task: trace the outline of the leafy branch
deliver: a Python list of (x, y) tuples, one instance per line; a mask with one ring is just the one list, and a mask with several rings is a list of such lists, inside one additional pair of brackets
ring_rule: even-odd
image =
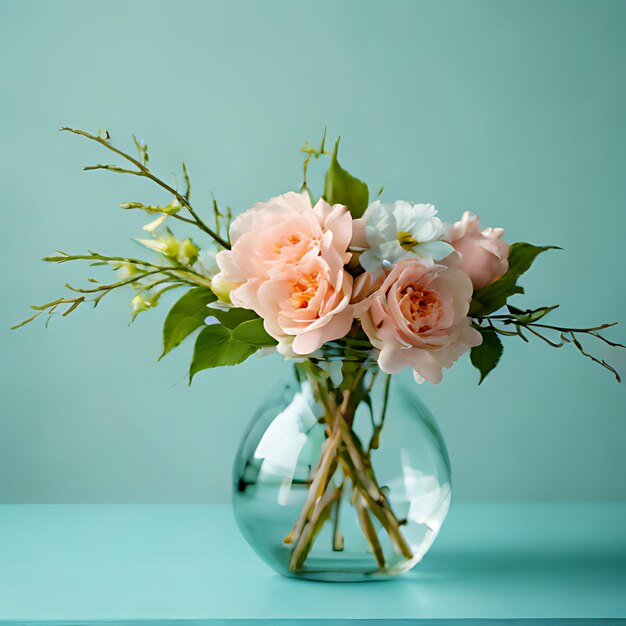
[[(626, 348), (623, 344), (609, 340), (601, 332), (616, 325), (616, 323), (607, 323), (596, 326), (586, 327), (571, 327), (548, 324), (539, 321), (556, 309), (558, 305), (528, 310), (521, 310), (515, 307), (507, 305), (508, 313), (495, 315), (478, 315), (473, 317), (477, 324), (477, 329), (481, 332), (485, 346), (482, 351), (485, 352), (483, 362), (484, 368), (477, 366), (481, 371), (481, 382), (487, 374), (497, 363), (502, 352), (502, 345), (497, 336), (519, 336), (523, 341), (529, 342), (526, 332), (555, 348), (559, 348), (572, 343), (581, 354), (611, 372), (618, 382), (622, 382), (620, 376), (616, 369), (604, 360), (596, 357), (585, 350), (580, 340), (581, 336), (593, 337), (612, 347)], [(477, 353), (472, 354), (473, 359), (482, 352), (478, 346)], [(485, 351), (489, 351), (492, 355), (490, 360)]]
[[(75, 255), (59, 252), (58, 256), (44, 257), (44, 261), (59, 264), (72, 261), (87, 261), (92, 266), (110, 265), (124, 275), (114, 283), (102, 284), (94, 278), (87, 279), (95, 286), (90, 288), (81, 288), (66, 284), (66, 289), (79, 295), (73, 298), (62, 297), (44, 304), (30, 306), (37, 313), (12, 328), (17, 329), (33, 321), (45, 312), (50, 316), (58, 312), (59, 307), (65, 306), (62, 316), (66, 317), (84, 303), (91, 303), (95, 308), (106, 295), (122, 287), (130, 286), (142, 291), (133, 300), (133, 320), (139, 312), (156, 306), (161, 296), (166, 292), (182, 286), (195, 286), (210, 287), (210, 281), (191, 268), (181, 264), (161, 265), (135, 258), (103, 255), (90, 250), (89, 254)], [(151, 291), (160, 286), (157, 291)]]
[[(214, 239), (219, 245), (230, 250), (230, 244), (202, 220), (189, 202), (190, 190), (189, 178), (185, 166), (183, 172), (186, 184), (186, 190), (183, 194), (156, 176), (148, 167), (147, 147), (141, 144), (134, 138), (140, 154), (141, 162), (110, 143), (110, 137), (108, 133), (101, 133), (97, 136), (81, 130), (62, 126), (61, 131), (67, 131), (87, 138), (103, 146), (132, 164), (136, 169), (127, 169), (112, 165), (105, 165), (85, 166), (86, 171), (103, 169), (117, 173), (128, 174), (147, 178), (174, 196), (179, 204), (186, 209), (191, 217), (191, 222)], [(131, 209), (140, 207), (127, 207)]]
[[(555, 348), (559, 348), (568, 343), (573, 344), (581, 354), (611, 372), (620, 383), (620, 376), (613, 366), (585, 351), (579, 338), (584, 335), (598, 339), (612, 347), (626, 347), (623, 345), (609, 340), (600, 333), (616, 324), (614, 323), (585, 328), (569, 327), (545, 324), (541, 320), (556, 309), (559, 305), (526, 310), (522, 310), (508, 304), (508, 299), (517, 294), (523, 294), (525, 289), (517, 283), (541, 253), (559, 248), (552, 246), (537, 246), (523, 242), (511, 244), (508, 258), (509, 268), (501, 278), (474, 293), (470, 307), (469, 316), (474, 322), (474, 326), (482, 335), (482, 344), (472, 349), (470, 356), (471, 362), (480, 372), (479, 385), (497, 365), (503, 353), (502, 336), (516, 336), (528, 343), (530, 335)], [(505, 306), (508, 312), (501, 314), (496, 313)]]

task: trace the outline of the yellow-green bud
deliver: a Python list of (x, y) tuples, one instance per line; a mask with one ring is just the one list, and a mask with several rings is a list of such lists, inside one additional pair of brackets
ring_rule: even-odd
[(116, 268), (118, 273), (118, 278), (121, 280), (125, 280), (140, 272), (134, 264), (129, 262), (124, 262), (126, 263), (122, 263)]
[(230, 297), (230, 293), (235, 286), (234, 284), (227, 281), (222, 280), (215, 276), (211, 281), (211, 289), (220, 301), (230, 304), (232, 304)]
[(150, 308), (150, 304), (141, 294), (137, 294), (131, 301), (132, 310), (135, 315), (139, 313), (147, 310)]
[(177, 258), (179, 254), (180, 248), (180, 244), (177, 239), (171, 236), (162, 238), (159, 240), (163, 243), (164, 249), (164, 254), (171, 258)]
[(196, 261), (198, 257), (199, 249), (193, 242), (191, 239), (186, 239), (179, 243), (179, 248), (177, 256), (177, 260), (184, 265), (193, 265)]

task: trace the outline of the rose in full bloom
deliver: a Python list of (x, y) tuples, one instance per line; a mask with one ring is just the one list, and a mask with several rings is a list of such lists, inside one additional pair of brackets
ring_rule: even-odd
[(442, 240), (447, 233), (447, 226), (436, 216), (437, 212), (434, 206), (429, 204), (416, 204), (404, 201), (397, 201), (391, 204), (384, 204), (375, 200), (366, 210), (362, 219), (365, 226), (365, 232), (369, 249), (361, 254), (360, 263), (365, 270), (372, 273), (379, 271), (383, 268), (387, 269), (399, 261), (405, 259), (417, 258), (427, 263), (443, 259), (453, 252), (451, 245)]
[(467, 315), (472, 294), (472, 284), (466, 273), (457, 267), (440, 264), (427, 265), (415, 258), (398, 262), (383, 279), (373, 279), (367, 272), (357, 279), (354, 290), (358, 300), (364, 296), (364, 292), (374, 290), (356, 305), (360, 316), (363, 328), (373, 345), (380, 351), (378, 362), (382, 370), (390, 374), (398, 373), (406, 366), (413, 368), (416, 379), (437, 383), (442, 380), (442, 369), (451, 367), (456, 360), (469, 349), (481, 344), (482, 338), (479, 332), (473, 328)]
[(233, 221), (230, 230), (232, 250), (219, 252), (216, 258), (221, 271), (213, 281), (219, 286), (230, 285), (229, 298), (234, 305), (253, 310), (263, 318), (266, 331), (279, 341), (279, 349), (284, 352), (292, 351), (298, 354), (308, 354), (318, 349), (324, 343), (344, 336), (350, 329), (353, 319), (353, 308), (350, 304), (353, 279), (343, 268), (352, 256), (348, 251), (352, 235), (352, 218), (344, 205), (330, 205), (322, 199), (313, 207), (307, 194), (288, 193), (263, 203), (259, 203)]
[(474, 290), (478, 290), (496, 281), (508, 270), (509, 245), (501, 239), (505, 231), (501, 228), (487, 228), (481, 231), (478, 217), (466, 211), (460, 220), (451, 227), (448, 238), (452, 246), (461, 256), (460, 268), (467, 273), (473, 284)]
[(344, 337), (350, 330), (354, 317), (354, 307), (350, 304), (352, 293), (353, 280), (351, 275), (342, 269), (335, 272), (321, 256), (298, 265), (290, 275), (277, 279), (265, 281), (260, 287), (256, 298), (258, 303), (255, 310), (264, 320), (264, 325), (268, 333), (279, 341), (279, 350), (287, 354), (305, 355), (314, 352), (326, 342)]

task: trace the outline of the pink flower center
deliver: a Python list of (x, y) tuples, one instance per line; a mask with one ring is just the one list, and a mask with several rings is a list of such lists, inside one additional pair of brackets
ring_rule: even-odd
[[(433, 317), (438, 317), (439, 309), (439, 304), (437, 294), (429, 290), (422, 290), (412, 286), (408, 286), (401, 290), (401, 308), (405, 317), (415, 323), (427, 318), (429, 321), (433, 321)], [(430, 329), (433, 325), (421, 325), (420, 330), (425, 331)]]

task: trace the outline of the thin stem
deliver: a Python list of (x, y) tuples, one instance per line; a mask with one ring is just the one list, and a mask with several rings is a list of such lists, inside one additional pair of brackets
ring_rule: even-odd
[(349, 455), (344, 453), (340, 458), (340, 462), (345, 473), (350, 476), (353, 483), (365, 499), (370, 509), (385, 529), (395, 547), (396, 551), (407, 559), (411, 559), (413, 556), (412, 550), (404, 538), (400, 529), (400, 523), (389, 506), (384, 495), (380, 490), (376, 490), (377, 496), (373, 497), (369, 490), (367, 484), (371, 480), (368, 475), (360, 472), (355, 468)]
[(108, 291), (135, 283), (153, 275), (162, 273), (162, 270), (153, 270), (148, 272), (140, 273), (125, 280), (112, 284), (100, 285), (91, 289), (76, 288), (66, 283), (66, 288), (76, 293), (91, 294), (103, 291)]
[(488, 323), (492, 320), (501, 320), (506, 324), (519, 324), (525, 327), (532, 326), (548, 329), (561, 332), (588, 333), (603, 330), (617, 325), (617, 322), (603, 324), (598, 326), (585, 328), (573, 328), (550, 325), (534, 322), (528, 322), (517, 320), (509, 314), (504, 314), (502, 315), (474, 316), (472, 317), (478, 321), (487, 321)]
[(335, 457), (335, 453), (340, 441), (339, 431), (337, 430), (332, 437), (325, 441), (320, 461), (315, 473), (314, 479), (311, 483), (308, 494), (300, 515), (293, 529), (284, 540), (285, 543), (292, 543), (294, 537), (299, 537), (302, 533), (305, 526), (314, 511), (317, 502), (324, 492), (333, 473), (336, 466)]
[[(230, 244), (217, 233), (212, 230), (198, 215), (193, 208), (186, 197), (168, 184), (157, 177), (149, 170), (149, 168), (136, 159), (111, 144), (107, 140), (84, 131), (67, 127), (62, 127), (61, 131), (68, 131), (75, 134), (83, 136), (102, 145), (114, 153), (133, 164), (138, 170), (137, 172), (116, 168), (122, 173), (129, 173), (147, 178), (173, 195), (181, 205), (185, 207), (198, 227), (209, 235), (218, 243), (226, 249), (230, 249)], [(111, 169), (116, 172), (115, 166), (98, 166), (94, 167), (89, 167), (86, 169)]]
[(526, 325), (526, 329), (534, 335), (552, 347), (558, 348), (563, 346), (563, 342), (559, 343), (554, 342), (540, 333), (534, 329), (530, 325)]
[(320, 499), (318, 505), (308, 521), (303, 533), (301, 534), (291, 555), (289, 566), (290, 571), (297, 571), (301, 569), (313, 545), (315, 538), (323, 525), (327, 521), (330, 516), (334, 502), (339, 498), (341, 491), (339, 487), (334, 490), (326, 492)]
[(72, 255), (60, 252), (61, 256), (54, 256), (44, 257), (44, 261), (56, 263), (61, 263), (80, 260), (102, 262), (102, 264), (119, 263), (154, 269), (163, 273), (167, 273), (177, 279), (189, 277), (190, 284), (195, 284), (211, 288), (211, 281), (194, 270), (190, 267), (178, 264), (176, 265), (161, 265), (134, 258), (102, 255), (97, 253), (92, 252), (88, 255)]
[(386, 564), (384, 554), (373, 523), (364, 503), (361, 494), (356, 489), (352, 500), (363, 532), (375, 556), (379, 568), (384, 569)]
[[(612, 373), (618, 382), (621, 382), (619, 374), (614, 367), (609, 364), (603, 359), (597, 358), (584, 350), (576, 335), (589, 335), (612, 347), (626, 348), (626, 345), (612, 341), (602, 336), (600, 331), (613, 327), (618, 323), (607, 323), (596, 326), (579, 328), (573, 328), (541, 323), (535, 320), (542, 318), (556, 308), (555, 306), (526, 311), (519, 311), (510, 307), (511, 312), (507, 314), (482, 316), (473, 316), (477, 327), (481, 329), (481, 323), (486, 323), (489, 329), (500, 335), (510, 336), (517, 335), (525, 341), (529, 341), (522, 332), (522, 327), (542, 341), (555, 348), (560, 348), (566, 343), (573, 343), (580, 353), (594, 362), (600, 365)], [(537, 329), (545, 330), (560, 333), (560, 342), (551, 339)], [(515, 327), (515, 332), (505, 330), (495, 325), (494, 321), (506, 326), (511, 326)]]
[(342, 499), (341, 495), (344, 487), (345, 478), (339, 486), (340, 492), (335, 502), (333, 514), (333, 522), (332, 545), (333, 551), (343, 551), (345, 542), (344, 543), (344, 538), (340, 528), (340, 512)]
[(301, 151), (308, 154), (303, 163), (303, 182), (301, 188), (301, 192), (306, 190), (311, 196), (311, 192), (309, 188), (307, 179), (308, 167), (312, 158), (316, 159), (323, 155), (327, 154), (325, 151), (325, 143), (327, 130), (325, 127), (321, 143), (320, 149), (312, 148), (307, 141)]
[(389, 396), (391, 379), (391, 375), (387, 374), (384, 391), (383, 402), (379, 423), (375, 426), (373, 434), (370, 440), (369, 451), (379, 448), (380, 439), (380, 435), (383, 427), (388, 405)]
[(182, 216), (172, 210), (168, 210), (164, 208), (153, 206), (148, 207), (146, 206), (128, 206), (120, 205), (125, 210), (142, 210), (149, 214), (160, 214), (165, 215), (172, 218), (192, 225), (196, 225), (196, 222), (192, 219)]
[(585, 351), (583, 347), (574, 334), (575, 333), (569, 333), (571, 340), (582, 355), (588, 358), (594, 362), (600, 365), (612, 373), (616, 377), (617, 382), (621, 382), (620, 376), (616, 369), (609, 364), (604, 360), (596, 357)]

